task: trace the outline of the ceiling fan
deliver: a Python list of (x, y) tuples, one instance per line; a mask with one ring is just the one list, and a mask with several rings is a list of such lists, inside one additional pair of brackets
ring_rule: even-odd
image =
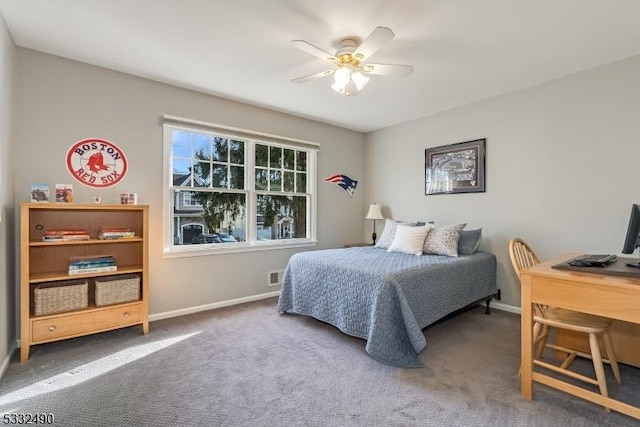
[(291, 80), (295, 83), (301, 83), (331, 75), (334, 75), (334, 82), (331, 87), (337, 92), (348, 96), (357, 94), (369, 81), (368, 75), (375, 75), (404, 77), (410, 75), (413, 71), (413, 66), (409, 65), (364, 63), (366, 60), (380, 49), (382, 45), (391, 40), (395, 36), (392, 30), (386, 27), (378, 26), (360, 44), (355, 38), (344, 38), (337, 43), (338, 49), (334, 55), (303, 40), (294, 40), (290, 43), (298, 49), (327, 61), (332, 64), (334, 68)]

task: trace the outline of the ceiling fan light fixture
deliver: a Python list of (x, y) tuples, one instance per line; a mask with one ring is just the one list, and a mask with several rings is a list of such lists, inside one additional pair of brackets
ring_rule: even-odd
[(349, 64), (345, 64), (338, 69), (334, 74), (334, 82), (331, 88), (337, 92), (348, 96), (355, 95), (368, 83), (369, 79), (354, 67)]
[(291, 45), (305, 52), (325, 60), (334, 65), (333, 69), (292, 80), (295, 84), (334, 74), (334, 82), (330, 87), (335, 91), (346, 96), (355, 95), (365, 87), (369, 81), (368, 75), (393, 76), (404, 77), (410, 75), (414, 69), (411, 65), (391, 64), (372, 64), (366, 63), (369, 57), (377, 52), (383, 44), (393, 39), (394, 35), (393, 31), (386, 27), (377, 26), (364, 40), (360, 41), (353, 38), (346, 38), (338, 41), (338, 49), (334, 55), (303, 40), (293, 40)]
[(341, 66), (334, 74), (334, 80), (335, 84), (343, 87), (347, 84), (351, 77), (351, 71), (348, 67), (344, 66)]
[(351, 74), (351, 80), (356, 84), (358, 91), (362, 90), (367, 83), (369, 82), (370, 78), (366, 76), (359, 71), (356, 71)]

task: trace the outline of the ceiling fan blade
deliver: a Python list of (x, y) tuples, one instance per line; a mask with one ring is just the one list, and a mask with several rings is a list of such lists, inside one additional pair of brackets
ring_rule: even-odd
[(312, 80), (325, 77), (330, 75), (334, 73), (336, 71), (334, 70), (327, 70), (325, 71), (324, 71), (305, 76), (297, 78), (292, 80), (292, 83), (303, 83)]
[(366, 64), (361, 67), (363, 72), (367, 74), (378, 75), (405, 77), (413, 73), (413, 66), (409, 65), (380, 64)]
[(369, 36), (367, 36), (354, 52), (352, 56), (356, 57), (359, 61), (365, 60), (376, 52), (387, 42), (393, 39), (395, 35), (392, 30), (386, 27), (377, 26)]
[(293, 40), (291, 43), (293, 46), (305, 52), (330, 62), (334, 62), (338, 60), (334, 55), (327, 52), (303, 40)]

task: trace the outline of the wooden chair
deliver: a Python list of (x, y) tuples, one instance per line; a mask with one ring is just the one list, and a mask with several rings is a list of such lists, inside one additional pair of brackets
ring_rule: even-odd
[[(598, 386), (601, 394), (607, 398), (608, 393), (603, 363), (609, 363), (617, 382), (621, 383), (620, 373), (608, 330), (611, 323), (611, 319), (554, 307), (545, 306), (540, 304), (533, 304), (534, 316), (533, 345), (538, 347), (533, 362), (534, 364), (585, 382)], [(549, 333), (552, 327), (580, 332), (588, 334), (591, 354), (587, 354), (582, 352), (548, 343)], [(541, 262), (526, 242), (519, 238), (514, 238), (509, 243), (509, 253), (514, 269), (520, 281), (522, 271)], [(577, 356), (592, 359), (596, 378), (594, 379), (569, 370), (571, 364)], [(559, 366), (540, 360), (545, 347), (566, 354)], [(597, 337), (601, 337), (605, 347), (608, 359), (602, 357)]]

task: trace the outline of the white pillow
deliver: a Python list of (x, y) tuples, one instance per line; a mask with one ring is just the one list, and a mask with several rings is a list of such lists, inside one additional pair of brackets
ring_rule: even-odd
[(434, 226), (433, 228), (425, 240), (423, 250), (425, 254), (429, 254), (451, 256), (458, 257), (458, 243), (461, 230), (465, 227), (466, 224), (456, 224), (452, 225)]
[(396, 229), (395, 237), (391, 245), (387, 250), (389, 252), (400, 252), (419, 256), (422, 255), (424, 243), (427, 236), (432, 228), (430, 225), (420, 226), (412, 226), (399, 224)]
[(396, 234), (396, 229), (399, 224), (415, 225), (415, 223), (395, 221), (389, 219), (385, 219), (385, 224), (384, 229), (380, 237), (376, 242), (375, 247), (384, 249), (388, 249), (392, 244)]

